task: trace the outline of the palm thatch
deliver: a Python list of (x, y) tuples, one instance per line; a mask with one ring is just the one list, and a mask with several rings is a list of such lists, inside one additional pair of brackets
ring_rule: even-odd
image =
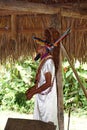
[(8, 1), (3, 0), (5, 1), (0, 1), (0, 60), (6, 60), (7, 57), (12, 57), (13, 59), (17, 59), (21, 56), (23, 55), (24, 56), (33, 55), (35, 51), (34, 48), (34, 43), (32, 39), (32, 35), (37, 36), (43, 38), (44, 36), (44, 29), (48, 28), (49, 27), (53, 27), (58, 30), (61, 34), (69, 27), (71, 27), (71, 32), (69, 36), (63, 40), (63, 44), (71, 57), (74, 59), (77, 59), (82, 62), (87, 62), (87, 5), (86, 0), (78, 0), (77, 2), (74, 0), (25, 0), (18, 0), (12, 1), (14, 0), (6, 0)]

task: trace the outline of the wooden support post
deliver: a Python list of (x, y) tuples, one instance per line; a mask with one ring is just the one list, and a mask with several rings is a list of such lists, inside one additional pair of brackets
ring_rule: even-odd
[(16, 19), (16, 15), (11, 15), (11, 36), (13, 40), (16, 40), (17, 36), (17, 24), (16, 21), (17, 23)]
[[(56, 68), (56, 70), (57, 74), (56, 72), (57, 86), (57, 105), (58, 109), (57, 107), (58, 114), (57, 117), (58, 115), (58, 120), (59, 130), (64, 130), (64, 114), (63, 110), (64, 112), (63, 107), (63, 93), (62, 78), (62, 63), (61, 50), (60, 51), (59, 47), (56, 47), (54, 51), (55, 55), (55, 59), (56, 63), (55, 62), (56, 66), (55, 64)], [(51, 26), (57, 29), (59, 33), (61, 29), (61, 12), (57, 14), (51, 16)]]
[(58, 99), (57, 98), (58, 104), (58, 118), (59, 126), (59, 130), (64, 130), (64, 113), (63, 100), (63, 92), (62, 79), (62, 62), (61, 49), (60, 51), (59, 64), (59, 68), (57, 74), (57, 91), (58, 89), (57, 93)]
[[(56, 72), (57, 84), (57, 106), (58, 108), (57, 107), (58, 113), (58, 118), (59, 130), (64, 130), (64, 116), (63, 101), (63, 93), (62, 78), (62, 59), (61, 50), (59, 49), (58, 48), (60, 47), (56, 48), (55, 52), (57, 53), (55, 57), (56, 58), (56, 62), (58, 65), (57, 74)], [(53, 15), (53, 19), (52, 22), (53, 22), (52, 26), (56, 28), (60, 33), (61, 30), (61, 12), (56, 15)], [(59, 52), (58, 53), (59, 50), (61, 51)]]

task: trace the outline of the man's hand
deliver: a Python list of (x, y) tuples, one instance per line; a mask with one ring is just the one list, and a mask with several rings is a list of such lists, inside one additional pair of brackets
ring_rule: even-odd
[(30, 87), (26, 92), (26, 96), (27, 100), (30, 100), (36, 92), (36, 87), (34, 85), (31, 89)]

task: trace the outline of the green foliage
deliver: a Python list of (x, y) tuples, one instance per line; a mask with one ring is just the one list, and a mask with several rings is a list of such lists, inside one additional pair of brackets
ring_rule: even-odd
[[(25, 58), (27, 59), (22, 58), (18, 61), (14, 63), (6, 62), (6, 64), (0, 65), (0, 109), (5, 109), (17, 111), (27, 113), (31, 113), (33, 112), (34, 104), (34, 97), (30, 100), (26, 100), (26, 98), (25, 94), (26, 90), (34, 85), (34, 79), (38, 65), (39, 64), (31, 59), (33, 58)], [(77, 108), (81, 108), (85, 110), (87, 109), (87, 102), (83, 92), (72, 70), (68, 62), (64, 60), (63, 65), (63, 86), (64, 102), (64, 106), (65, 110), (67, 110), (72, 107)], [(87, 64), (80, 64), (76, 62), (75, 66), (76, 70), (79, 75), (82, 82), (85, 88), (86, 87), (87, 89)]]
[(25, 94), (26, 90), (34, 85), (34, 79), (36, 72), (37, 67), (37, 63), (36, 63), (30, 58), (26, 58), (28, 59), (22, 59), (17, 62), (18, 63), (12, 63), (8, 62), (4, 65), (0, 65), (0, 107), (1, 105), (0, 109), (7, 109), (17, 111), (28, 113), (31, 113), (33, 110), (34, 103), (34, 99), (32, 99), (29, 101), (26, 100), (26, 98)]
[[(74, 73), (71, 68), (68, 62), (69, 61), (64, 61), (63, 66), (63, 86), (64, 102), (64, 106), (65, 110), (68, 110), (70, 108), (81, 108), (85, 110), (87, 109), (87, 101), (86, 97), (85, 97), (83, 92), (80, 86), (80, 85), (77, 80), (74, 74)], [(87, 89), (87, 64), (81, 64), (77, 61), (74, 66), (78, 74), (81, 81), (86, 89)]]

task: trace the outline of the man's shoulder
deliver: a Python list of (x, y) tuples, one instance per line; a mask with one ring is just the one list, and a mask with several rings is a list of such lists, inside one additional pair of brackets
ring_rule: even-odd
[(45, 67), (47, 65), (49, 65), (55, 63), (52, 61), (54, 60), (50, 58), (48, 59), (44, 62)]

